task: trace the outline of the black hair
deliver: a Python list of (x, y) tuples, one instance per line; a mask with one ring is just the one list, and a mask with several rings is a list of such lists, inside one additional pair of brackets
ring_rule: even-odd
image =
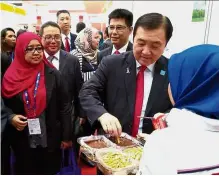
[(59, 30), (61, 34), (61, 30), (58, 24), (52, 21), (49, 21), (45, 23), (41, 26), (39, 33), (40, 36), (43, 36), (44, 30), (44, 28), (51, 26), (59, 29)]
[(65, 13), (69, 14), (70, 17), (70, 14), (68, 10), (60, 10), (56, 13), (57, 19), (61, 13)]
[(76, 28), (76, 32), (78, 33), (86, 27), (86, 24), (82, 22), (78, 22), (80, 23), (77, 23)]
[(110, 20), (113, 19), (125, 19), (125, 22), (128, 27), (131, 27), (133, 23), (133, 13), (126, 9), (115, 9), (115, 10), (111, 12), (108, 16), (109, 20), (109, 24), (110, 24)]
[(25, 32), (27, 32), (27, 30), (21, 29), (20, 28), (17, 32), (17, 37), (21, 34)]
[(8, 27), (9, 28), (5, 28), (1, 30), (1, 39), (4, 39), (5, 38), (8, 31), (11, 31), (15, 33), (15, 32), (12, 28)]
[(171, 22), (168, 17), (161, 15), (163, 14), (155, 13), (147, 13), (149, 14), (145, 14), (138, 18), (135, 24), (133, 32), (133, 38), (135, 37), (137, 29), (140, 27), (141, 27), (145, 29), (151, 30), (158, 29), (161, 27), (163, 27), (165, 29), (166, 43), (166, 45), (172, 36), (173, 28), (173, 27)]
[(106, 26), (104, 33), (104, 35), (105, 33), (108, 38), (109, 38), (108, 26), (107, 28)]

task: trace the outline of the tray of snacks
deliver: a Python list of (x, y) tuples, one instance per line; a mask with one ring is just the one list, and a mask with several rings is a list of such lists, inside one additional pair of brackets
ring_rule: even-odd
[(78, 138), (77, 142), (80, 144), (81, 148), (81, 152), (85, 154), (91, 161), (95, 161), (95, 152), (100, 149), (105, 148), (114, 147), (118, 147), (103, 135), (99, 135), (95, 136), (91, 135), (92, 136), (89, 136)]
[(107, 138), (121, 148), (123, 148), (135, 146), (142, 146), (142, 143), (138, 141), (138, 140), (131, 136), (126, 133), (122, 132), (120, 137), (115, 137), (110, 135), (106, 135)]
[(125, 175), (132, 174), (136, 173), (138, 167), (138, 163), (120, 149), (110, 148), (104, 148), (106, 149), (101, 149), (97, 151), (96, 151), (95, 155), (96, 159), (96, 163), (99, 170), (105, 175)]
[(137, 161), (138, 162), (140, 162), (141, 156), (142, 158), (143, 151), (143, 147), (141, 146), (136, 146), (132, 147), (128, 147), (123, 149), (124, 154), (125, 153), (133, 159)]

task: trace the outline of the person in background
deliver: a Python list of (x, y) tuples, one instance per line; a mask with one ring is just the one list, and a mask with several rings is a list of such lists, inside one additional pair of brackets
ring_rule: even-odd
[(99, 41), (99, 45), (98, 50), (99, 48), (99, 51), (102, 46), (104, 41), (103, 36), (103, 34), (100, 30), (99, 33), (100, 37), (99, 35), (100, 40)]
[(134, 29), (133, 36), (134, 43), (133, 46), (133, 51), (126, 52), (118, 55), (110, 55), (104, 58), (101, 62), (93, 76), (89, 80), (83, 84), (82, 88), (79, 94), (80, 103), (87, 116), (92, 127), (97, 128), (100, 134), (106, 133), (115, 136), (119, 136), (122, 131), (131, 135), (135, 138), (138, 133), (145, 133), (150, 134), (154, 129), (150, 119), (139, 117), (152, 117), (159, 112), (165, 112), (173, 108), (168, 97), (167, 89), (168, 85), (168, 73), (167, 71), (168, 59), (162, 55), (166, 46), (172, 35), (173, 27), (168, 17), (162, 15), (158, 13), (150, 13), (144, 15), (137, 19)]
[(21, 34), (25, 32), (27, 32), (27, 30), (23, 29), (19, 29), (17, 32), (17, 37)]
[[(84, 28), (78, 35), (75, 41), (75, 43), (76, 49), (71, 52), (71, 54), (77, 57), (79, 61), (83, 79), (84, 81), (85, 82), (90, 79), (90, 78), (93, 74), (97, 68), (97, 55), (99, 40), (99, 34), (97, 29), (95, 28)], [(75, 129), (74, 133), (76, 137), (76, 139), (80, 137), (85, 136), (92, 135), (93, 131), (88, 121), (86, 116), (85, 115), (83, 116), (79, 116), (82, 117), (76, 120), (74, 125)], [(78, 154), (79, 152), (79, 148), (80, 148), (75, 139), (76, 145), (76, 150)]]
[(71, 52), (71, 54), (77, 57), (79, 61), (83, 79), (84, 79), (84, 83), (85, 82), (90, 79), (90, 78), (93, 74), (97, 68), (97, 55), (100, 38), (99, 35), (99, 31), (95, 28), (91, 27), (93, 28), (86, 28), (81, 31), (78, 35), (75, 41), (75, 43), (76, 49)]
[(77, 22), (76, 29), (77, 34), (78, 33), (86, 27), (86, 24), (83, 22), (79, 22), (78, 24)]
[(57, 17), (57, 22), (61, 29), (61, 36), (62, 38), (61, 49), (66, 51), (69, 52), (76, 48), (75, 47), (74, 42), (77, 36), (78, 35), (74, 35), (76, 34), (71, 33), (71, 17), (69, 11), (65, 10), (59, 10), (56, 15)]
[(170, 59), (168, 67), (169, 77), (169, 85), (168, 90), (170, 99), (174, 107), (166, 116), (167, 128), (154, 131), (147, 139), (147, 141), (144, 147), (143, 155), (141, 160), (138, 174), (143, 175), (153, 174), (158, 175), (194, 174), (201, 175), (219, 175), (219, 149), (218, 151), (219, 142), (219, 64), (218, 60), (219, 56), (219, 46), (213, 45), (205, 44), (192, 47), (172, 56)]
[(11, 28), (6, 28), (1, 31), (1, 76), (3, 77), (7, 69), (10, 65), (14, 58), (14, 50), (16, 43), (16, 38), (15, 31)]
[(8, 120), (10, 124), (7, 134), (10, 139), (12, 148), (16, 159), (15, 164), (15, 174), (28, 175), (56, 174), (59, 171), (61, 163), (61, 148), (64, 149), (71, 147), (72, 144), (71, 139), (71, 110), (70, 103), (66, 88), (62, 81), (60, 73), (45, 59), (43, 59), (43, 47), (41, 43), (41, 39), (35, 34), (30, 32), (25, 32), (18, 37), (17, 44), (15, 50), (15, 56), (14, 60), (6, 72), (3, 78), (1, 92), (6, 106), (11, 109), (15, 116), (11, 116)]
[(98, 53), (98, 63), (100, 63), (103, 57), (113, 54), (119, 54), (124, 52), (133, 50), (133, 44), (129, 41), (129, 37), (132, 32), (133, 28), (132, 26), (133, 20), (133, 13), (125, 9), (116, 9), (110, 13), (108, 17), (109, 17), (109, 24), (108, 29), (110, 38), (113, 45), (112, 46), (105, 49)]
[(104, 36), (103, 34), (104, 41), (102, 45), (99, 49), (100, 51), (105, 49), (113, 45), (112, 44), (110, 37), (109, 39), (108, 27), (107, 26), (104, 32)]
[(2, 98), (1, 96), (1, 175), (8, 175), (12, 174), (10, 168), (10, 153), (11, 155), (10, 148), (10, 137), (6, 134), (9, 132), (5, 129), (8, 129), (8, 119), (13, 118), (15, 115), (10, 109), (6, 107)]

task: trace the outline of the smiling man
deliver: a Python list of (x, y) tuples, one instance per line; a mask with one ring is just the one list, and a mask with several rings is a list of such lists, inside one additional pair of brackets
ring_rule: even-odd
[(71, 33), (71, 17), (69, 11), (65, 10), (61, 10), (56, 13), (57, 18), (57, 22), (60, 28), (61, 28), (61, 32), (62, 42), (61, 49), (62, 49), (68, 52), (73, 51), (71, 50), (76, 49), (75, 46), (74, 42), (77, 36), (76, 34)]
[(103, 50), (99, 53), (98, 54), (98, 63), (100, 63), (103, 57), (106, 56), (113, 54), (119, 54), (127, 51), (131, 51), (133, 48), (133, 44), (129, 41), (129, 37), (132, 32), (133, 28), (132, 29), (133, 17), (133, 13), (125, 9), (116, 9), (110, 13), (108, 17), (109, 17), (109, 24), (108, 28), (109, 38), (110, 38), (113, 45), (113, 46), (110, 47)]
[(101, 62), (93, 77), (84, 84), (79, 95), (80, 102), (87, 115), (89, 121), (93, 127), (99, 128), (99, 132), (102, 133), (101, 127), (105, 131), (103, 132), (117, 136), (121, 134), (121, 131), (125, 132), (135, 137), (139, 132), (148, 133), (149, 134), (154, 130), (150, 119), (143, 119), (139, 117), (153, 117), (156, 113), (168, 111), (172, 106), (168, 97), (168, 80), (167, 69), (168, 59), (163, 56), (162, 55), (166, 46), (172, 35), (173, 28), (169, 18), (158, 13), (150, 13), (142, 16), (138, 19), (135, 25), (133, 34), (134, 40), (133, 47), (133, 51), (126, 52), (119, 55), (111, 55), (104, 58)]

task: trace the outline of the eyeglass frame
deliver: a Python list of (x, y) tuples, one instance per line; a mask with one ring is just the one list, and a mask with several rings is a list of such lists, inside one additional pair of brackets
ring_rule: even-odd
[[(31, 46), (32, 50), (33, 51), (28, 51), (28, 46), (25, 50), (25, 52), (28, 53), (35, 53), (36, 50), (38, 53), (42, 53), (43, 51), (43, 47), (41, 46), (40, 46), (33, 48)], [(38, 48), (41, 48), (41, 51), (38, 51)]]
[[(110, 26), (110, 25), (106, 28), (108, 28), (108, 31), (113, 31), (116, 29), (117, 32), (121, 32), (127, 28), (128, 28), (130, 27), (121, 25), (115, 26), (111, 25), (113, 26)], [(111, 30), (110, 27), (114, 26), (112, 27), (115, 27)], [(118, 31), (118, 27), (121, 27), (120, 31), (119, 29)]]
[[(46, 36), (42, 36), (42, 38), (44, 38), (46, 42), (52, 42), (54, 40), (54, 41), (59, 42), (61, 41), (61, 35), (59, 35), (59, 39), (57, 40), (57, 39), (55, 39), (56, 36), (48, 35), (52, 37), (50, 39), (47, 39), (47, 37)], [(55, 34), (58, 35), (58, 34)], [(48, 41), (49, 40), (49, 41)]]

